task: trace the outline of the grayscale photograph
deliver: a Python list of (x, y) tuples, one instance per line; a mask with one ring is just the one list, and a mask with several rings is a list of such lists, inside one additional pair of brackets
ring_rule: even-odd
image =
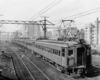
[(99, 24), (100, 26), (100, 0), (0, 0), (0, 80), (100, 80), (100, 29)]

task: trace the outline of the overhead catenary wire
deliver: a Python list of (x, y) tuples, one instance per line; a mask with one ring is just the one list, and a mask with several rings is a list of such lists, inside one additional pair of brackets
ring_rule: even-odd
[(56, 0), (53, 1), (53, 2), (40, 11), (35, 15), (29, 19), (29, 20), (33, 18), (39, 14), (48, 7), (53, 4)]
[(60, 0), (60, 1), (54, 4), (46, 10), (43, 12), (38, 16), (34, 19), (35, 21), (35, 19), (43, 14), (49, 10), (57, 4), (63, 0)]
[[(100, 7), (90, 10), (80, 13), (73, 15), (68, 17), (62, 18), (58, 20), (52, 21), (54, 22), (61, 21), (63, 19), (73, 19), (77, 18), (88, 15), (93, 13), (98, 12), (100, 11)], [(95, 10), (95, 11), (94, 12), (94, 10)]]
[[(60, 0), (60, 1), (54, 4), (49, 8), (45, 11), (40, 14), (39, 16), (43, 14), (49, 10), (50, 9), (57, 4), (63, 0)], [(38, 16), (35, 18), (36, 19)], [(77, 2), (76, 1), (76, 3), (77, 3)]]
[[(35, 20), (39, 16), (48, 11), (49, 9), (43, 12), (42, 11), (49, 7), (52, 3), (56, 2), (56, 0), (46, 7), (38, 13), (37, 13), (37, 15), (34, 16), (34, 17), (30, 18), (31, 20), (32, 18), (36, 17)], [(92, 1), (88, 0), (88, 2), (85, 1), (85, 3), (90, 3)], [(77, 3), (76, 5), (78, 5), (77, 1), (76, 0), (74, 4)], [(68, 7), (72, 7), (72, 5)], [(52, 5), (51, 7), (53, 7)], [(83, 1), (82, 4), (83, 4)], [(82, 5), (80, 4), (80, 5)], [(58, 2), (59, 3), (59, 2)], [(42, 13), (41, 12), (42, 12)], [(36, 17), (37, 16), (37, 17)]]
[(42, 11), (44, 11), (49, 7), (53, 5), (54, 5), (54, 3), (58, 0), (56, 0), (54, 1), (43, 9), (35, 15), (28, 20), (35, 18), (33, 17), (39, 16), (45, 12)]
[[(51, 16), (55, 16), (56, 15), (56, 16), (59, 15), (59, 13), (61, 14), (65, 13), (67, 11), (67, 12), (70, 12), (73, 11), (73, 9), (75, 10), (75, 9), (77, 9), (77, 6), (78, 8), (81, 8), (85, 6), (86, 7), (87, 3), (89, 7), (89, 4), (88, 3), (91, 3), (91, 1), (90, 0), (85, 1), (85, 3), (76, 1), (74, 3), (70, 4), (69, 6), (67, 5), (67, 6), (61, 8), (56, 10), (54, 12), (49, 13), (51, 15), (50, 18)], [(78, 6), (85, 5), (81, 7)], [(57, 11), (59, 11), (59, 13), (57, 13)], [(71, 11), (68, 10), (72, 9)], [(54, 15), (51, 14), (54, 13)], [(64, 12), (62, 13), (62, 11)], [(80, 4), (81, 3), (81, 4)], [(75, 5), (76, 5), (76, 6)], [(68, 8), (68, 9), (67, 9)], [(56, 13), (55, 13), (56, 12)]]

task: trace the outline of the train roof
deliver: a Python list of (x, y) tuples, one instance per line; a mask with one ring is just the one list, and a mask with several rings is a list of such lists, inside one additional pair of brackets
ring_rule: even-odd
[(78, 44), (78, 42), (72, 41), (65, 41), (67, 42), (61, 41), (55, 41), (43, 40), (36, 40), (38, 41), (34, 40), (27, 39), (29, 40), (22, 40), (24, 39), (20, 40), (21, 41), (25, 41), (29, 43), (31, 43), (35, 41), (37, 43), (40, 43), (40, 45), (44, 45), (50, 47), (48, 46), (61, 47), (68, 47)]
[(60, 45), (58, 41), (58, 43), (53, 43), (45, 42), (37, 41), (35, 42), (45, 44), (52, 45), (65, 47), (69, 47), (77, 44), (79, 43), (72, 41), (63, 42), (63, 44), (60, 43)]
[(52, 43), (56, 45), (58, 45), (62, 46), (60, 45), (65, 46), (63, 45), (71, 46), (77, 44), (78, 44), (78, 42), (72, 41), (65, 41), (67, 42), (61, 41), (57, 41), (45, 40), (41, 40), (37, 42), (43, 42), (52, 44), (50, 43)]

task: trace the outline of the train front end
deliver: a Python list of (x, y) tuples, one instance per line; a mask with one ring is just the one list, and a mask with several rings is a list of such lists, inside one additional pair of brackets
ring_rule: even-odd
[(91, 49), (90, 45), (85, 43), (85, 42), (81, 40), (79, 43), (79, 45), (76, 49), (76, 68), (78, 72), (79, 70), (79, 73), (83, 75), (84, 74), (88, 71), (87, 70), (91, 65)]

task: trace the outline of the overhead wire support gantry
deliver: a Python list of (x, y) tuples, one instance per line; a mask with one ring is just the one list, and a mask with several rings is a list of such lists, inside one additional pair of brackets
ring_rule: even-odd
[(37, 23), (37, 21), (25, 21), (13, 20), (0, 20), (0, 24), (23, 24), (32, 25), (33, 23), (33, 25)]
[(47, 29), (47, 25), (54, 25), (54, 24), (46, 19), (48, 17), (44, 17), (44, 20), (36, 21), (25, 21), (13, 20), (0, 20), (0, 24), (18, 24), (31, 25), (39, 25), (43, 28), (44, 34), (44, 39), (48, 38), (46, 36)]

